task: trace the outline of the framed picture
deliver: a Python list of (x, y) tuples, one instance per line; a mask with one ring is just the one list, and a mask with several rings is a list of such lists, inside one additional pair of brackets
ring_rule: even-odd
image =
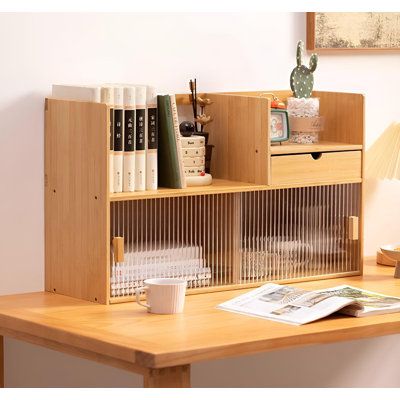
[(270, 130), (270, 139), (272, 143), (277, 142), (282, 142), (288, 140), (290, 131), (289, 126), (289, 120), (287, 111), (282, 109), (271, 109)]
[(400, 51), (400, 13), (390, 12), (383, 13), (373, 12), (351, 12), (347, 13), (325, 12), (318, 12), (316, 13), (307, 13), (307, 50), (319, 52), (328, 51), (356, 51), (360, 50), (369, 51)]

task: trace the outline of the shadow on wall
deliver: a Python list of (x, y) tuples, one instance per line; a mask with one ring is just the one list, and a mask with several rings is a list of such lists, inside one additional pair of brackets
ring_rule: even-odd
[[(308, 346), (302, 348), (271, 352), (264, 354), (228, 360), (220, 360), (211, 362), (194, 364), (192, 370), (192, 387), (337, 387), (395, 387), (399, 384), (398, 373), (398, 355), (400, 351), (400, 335), (393, 335), (387, 337), (345, 342), (326, 345)], [(385, 369), (378, 368), (384, 361)], [(393, 368), (388, 368), (390, 364)]]
[(380, 245), (397, 242), (400, 242), (400, 214), (399, 209), (400, 187), (400, 181), (392, 180), (380, 180), (367, 178), (365, 182), (365, 198), (364, 237), (365, 241), (364, 248), (364, 252), (366, 256), (371, 256), (375, 254)]
[[(2, 153), (0, 160), (0, 169), (3, 193), (8, 195), (2, 197), (0, 211), (0, 217), (2, 228), (0, 232), (0, 252), (2, 259), (0, 270), (2, 281), (0, 288), (0, 294), (12, 293), (7, 288), (12, 288), (13, 293), (17, 287), (19, 292), (43, 289), (43, 261), (44, 257), (43, 244), (44, 240), (43, 235), (44, 228), (43, 217), (43, 156), (44, 96), (38, 93), (32, 93), (13, 101), (7, 102), (7, 106), (0, 109), (0, 146)], [(11, 264), (13, 268), (13, 274), (6, 273)]]
[[(384, 337), (324, 345), (308, 346), (302, 348), (271, 352), (252, 356), (233, 358), (209, 362), (192, 364), (192, 387), (223, 387), (348, 387), (395, 387), (399, 386), (398, 367), (398, 355), (400, 351), (400, 335), (392, 335)], [(7, 338), (5, 347), (6, 375), (6, 387), (142, 387), (143, 381), (141, 376), (32, 345)], [(385, 368), (380, 368), (384, 362)]]

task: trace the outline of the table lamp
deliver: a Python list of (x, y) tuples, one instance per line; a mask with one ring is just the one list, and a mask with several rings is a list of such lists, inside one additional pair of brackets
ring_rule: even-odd
[[(367, 152), (367, 162), (366, 175), (370, 178), (381, 179), (400, 180), (400, 123), (392, 123), (375, 142)], [(377, 263), (385, 265), (389, 265), (396, 266), (395, 277), (400, 279), (400, 243), (381, 246), (381, 252), (377, 251)]]

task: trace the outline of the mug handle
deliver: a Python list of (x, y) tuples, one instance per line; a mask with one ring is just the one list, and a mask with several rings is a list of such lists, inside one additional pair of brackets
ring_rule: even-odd
[(135, 290), (136, 298), (136, 302), (140, 305), (148, 309), (149, 311), (150, 307), (147, 303), (143, 303), (140, 301), (140, 297), (141, 293), (149, 289), (148, 288), (147, 286), (146, 286), (142, 286), (144, 287), (140, 287)]

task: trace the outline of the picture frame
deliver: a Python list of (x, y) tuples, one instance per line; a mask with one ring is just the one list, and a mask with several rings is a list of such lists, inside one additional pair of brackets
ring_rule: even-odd
[(290, 132), (289, 121), (287, 110), (283, 109), (271, 109), (270, 130), (270, 137), (271, 143), (274, 143), (286, 141), (289, 139)]
[(315, 52), (350, 52), (354, 51), (361, 52), (385, 52), (400, 51), (400, 13), (390, 12), (383, 13), (367, 12), (354, 12), (344, 13), (326, 12), (322, 13), (318, 12), (308, 12), (306, 17), (307, 31), (306, 46), (307, 50)]

